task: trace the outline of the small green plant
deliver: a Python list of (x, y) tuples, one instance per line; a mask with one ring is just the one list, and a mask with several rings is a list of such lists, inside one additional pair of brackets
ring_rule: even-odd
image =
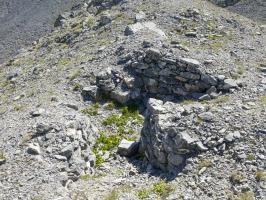
[(243, 75), (245, 73), (245, 69), (243, 65), (238, 65), (236, 71), (239, 75)]
[(245, 191), (247, 192), (242, 192), (239, 194), (237, 196), (234, 200), (255, 200), (254, 195), (254, 193), (250, 191)]
[(264, 96), (259, 97), (258, 102), (259, 104), (264, 106), (265, 104), (266, 106), (266, 95), (262, 95)]
[(80, 178), (81, 180), (86, 181), (90, 180), (91, 179), (91, 175), (87, 174), (83, 174), (85, 175), (81, 175)]
[(99, 137), (97, 139), (95, 145), (96, 148), (104, 152), (106, 151), (110, 151), (114, 149), (119, 143), (121, 139), (118, 135), (107, 135), (106, 133), (102, 132), (101, 132)]
[(75, 83), (73, 87), (73, 91), (78, 91), (82, 90), (82, 85), (78, 84), (80, 83)]
[(116, 106), (114, 102), (112, 101), (108, 103), (104, 108), (107, 110), (113, 110)]
[(72, 81), (78, 77), (81, 73), (80, 69), (78, 69), (74, 70), (71, 74), (70, 73), (69, 80)]
[(104, 176), (104, 174), (91, 175), (89, 174), (86, 174), (82, 175), (78, 178), (81, 178), (79, 179), (84, 181), (93, 180)]
[(104, 157), (101, 155), (99, 155), (96, 151), (95, 154), (96, 156), (95, 167), (98, 167), (102, 165), (105, 161)]
[(60, 58), (58, 62), (59, 67), (60, 66), (64, 66), (67, 65), (71, 63), (70, 59), (66, 58)]
[(212, 34), (208, 34), (207, 38), (208, 36), (208, 39), (212, 40), (216, 40), (215, 39), (223, 37), (223, 35)]
[(3, 151), (0, 150), (0, 160), (5, 160), (6, 159), (4, 154)]
[(82, 113), (87, 115), (92, 116), (98, 115), (98, 111), (100, 107), (100, 104), (99, 103), (95, 103), (91, 105), (90, 106), (80, 111), (82, 112)]
[(173, 190), (173, 189), (169, 183), (167, 183), (163, 180), (159, 182), (154, 184), (152, 190), (155, 193), (163, 199), (164, 199), (170, 195), (170, 194)]
[(248, 154), (247, 156), (247, 160), (252, 161), (254, 161), (256, 159), (254, 155), (252, 154)]
[(90, 28), (94, 26), (95, 22), (96, 21), (94, 16), (91, 15), (87, 17), (86, 22), (88, 28)]
[(14, 111), (18, 111), (16, 112), (21, 111), (23, 110), (23, 106), (20, 104), (14, 104), (14, 108), (13, 106)]
[(150, 194), (150, 190), (148, 189), (142, 188), (144, 189), (139, 190), (137, 193), (138, 198), (140, 199), (144, 199), (148, 198)]
[(196, 101), (194, 101), (190, 99), (186, 100), (185, 100), (181, 102), (181, 105), (189, 105), (194, 103)]
[(255, 176), (255, 177), (258, 182), (261, 181), (266, 181), (266, 172), (262, 170), (257, 170)]
[(93, 153), (95, 154), (96, 158), (96, 164), (95, 162), (96, 167), (99, 167), (102, 163), (106, 162), (105, 161), (104, 157), (100, 154), (98, 153), (106, 153), (104, 152), (109, 151), (111, 152), (114, 148), (118, 146), (118, 145), (122, 139), (119, 135), (109, 135), (108, 133), (102, 132), (101, 132), (95, 143), (95, 144), (93, 148)]
[(222, 96), (217, 97), (217, 98), (210, 101), (210, 103), (216, 104), (217, 105), (225, 103), (229, 101), (229, 96), (222, 95)]
[(127, 124), (129, 119), (132, 119), (137, 124), (142, 124), (144, 121), (143, 117), (140, 115), (136, 106), (132, 105), (133, 106), (126, 106), (121, 108), (121, 111), (122, 115), (118, 116), (120, 115), (113, 114), (109, 117), (107, 118), (103, 121), (103, 125), (116, 125), (117, 127), (124, 126)]
[(32, 197), (31, 200), (43, 200), (43, 197), (41, 196), (34, 196), (36, 197)]
[[(118, 134), (121, 136), (125, 135), (125, 134), (129, 135), (135, 132), (134, 131), (132, 128), (128, 127), (127, 126), (129, 122), (134, 123), (139, 125), (143, 124), (144, 120), (142, 116), (140, 115), (136, 106), (125, 106), (120, 108), (121, 114), (122, 115), (113, 114), (108, 117), (102, 122), (104, 124), (102, 125), (108, 126), (112, 125), (115, 126), (116, 129)], [(131, 138), (126, 138), (129, 139)]]
[(119, 196), (119, 194), (118, 190), (115, 189), (111, 191), (104, 199), (105, 200), (117, 200)]
[(205, 159), (203, 159), (199, 161), (199, 168), (202, 169), (204, 167), (209, 168), (213, 166), (213, 162), (212, 164), (211, 160)]
[(237, 171), (235, 171), (231, 173), (230, 177), (230, 181), (234, 184), (239, 184), (244, 180), (244, 176), (239, 172)]
[(210, 46), (213, 51), (219, 51), (223, 46), (223, 42), (221, 41), (216, 41), (212, 43), (211, 42)]

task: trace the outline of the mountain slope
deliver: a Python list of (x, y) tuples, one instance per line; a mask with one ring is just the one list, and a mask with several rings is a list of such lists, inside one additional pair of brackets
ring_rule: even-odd
[(59, 13), (68, 10), (78, 2), (81, 1), (57, 0), (58, 1), (51, 0), (45, 1), (37, 0), (39, 1), (27, 0), (2, 0), (0, 3), (0, 36), (1, 40), (0, 45), (0, 63), (6, 60), (10, 55), (14, 55), (18, 53), (19, 49), (25, 46), (30, 44), (41, 36), (45, 35), (53, 29), (53, 24)]
[[(264, 26), (250, 19), (214, 5), (208, 1), (196, 0), (112, 1), (106, 0), (84, 5), (72, 16), (65, 15), (61, 27), (43, 37), (36, 43), (0, 67), (0, 79), (0, 199), (87, 199), (91, 200), (104, 199), (210, 199), (265, 199), (265, 157), (266, 85), (265, 64), (266, 31)], [(140, 154), (127, 158), (117, 152), (119, 143), (123, 139), (138, 141), (144, 134), (152, 139), (155, 158), (164, 164), (169, 161), (183, 164), (182, 168), (177, 175), (159, 169), (152, 163), (148, 153)], [(172, 75), (168, 70), (161, 70), (170, 62), (171, 73), (175, 69), (182, 77), (176, 77), (178, 86), (172, 83), (173, 79), (161, 79), (172, 87), (184, 86), (189, 91), (194, 90), (193, 94), (163, 95), (167, 87), (162, 91), (158, 89), (155, 77)], [(184, 156), (194, 146), (190, 139), (196, 135), (203, 146), (201, 151), (188, 156), (185, 160), (182, 156), (171, 158), (160, 157), (162, 148), (183, 146), (176, 150)], [(199, 91), (200, 79), (195, 72), (215, 77), (215, 82), (228, 80), (226, 89), (213, 86), (214, 92)], [(145, 79), (148, 83), (141, 89), (137, 107), (117, 103), (114, 99), (123, 102), (128, 96), (128, 88), (134, 91)], [(176, 130), (180, 131), (183, 143), (176, 141), (175, 145), (161, 144), (165, 136), (179, 135)], [(195, 73), (182, 73), (182, 66), (176, 68), (176, 60), (190, 63)], [(110, 97), (102, 93), (98, 97), (98, 89), (111, 89)], [(123, 90), (115, 90), (124, 83), (128, 86)], [(132, 73), (137, 69), (143, 70), (138, 74)], [(157, 94), (151, 94), (154, 88)], [(155, 135), (162, 131), (164, 135)]]

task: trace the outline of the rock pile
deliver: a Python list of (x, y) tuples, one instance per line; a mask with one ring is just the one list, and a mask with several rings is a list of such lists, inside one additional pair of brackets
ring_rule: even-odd
[(95, 162), (95, 157), (90, 148), (93, 146), (98, 130), (86, 118), (82, 118), (82, 117), (75, 120), (68, 121), (65, 125), (38, 123), (37, 124), (35, 129), (35, 133), (32, 137), (32, 141), (28, 145), (27, 151), (29, 154), (46, 156), (46, 154), (58, 161), (62, 162), (62, 172), (67, 173), (67, 177), (64, 183), (64, 185), (69, 178), (73, 181), (77, 180), (79, 176), (85, 173), (89, 174), (93, 173), (93, 169)]
[(145, 51), (136, 51), (133, 56), (129, 58), (121, 59), (120, 62), (125, 62), (125, 70), (127, 75), (123, 76), (121, 73), (113, 71), (110, 69), (100, 72), (97, 77), (97, 86), (99, 90), (111, 95), (109, 96), (121, 103), (126, 103), (140, 99), (148, 95), (154, 97), (161, 99), (168, 96), (177, 97), (187, 97), (202, 100), (209, 100), (218, 96), (220, 91), (228, 91), (231, 89), (236, 89), (238, 86), (234, 80), (228, 79), (221, 75), (216, 76), (206, 73), (200, 62), (196, 60), (188, 58), (178, 58), (168, 57), (164, 55), (157, 49), (150, 48)]
[(140, 150), (154, 167), (162, 169), (162, 170), (174, 173), (180, 172), (186, 163), (186, 159), (192, 156), (196, 156), (198, 153), (206, 151), (213, 150), (218, 153), (222, 153), (225, 149), (227, 144), (232, 143), (232, 142), (241, 138), (240, 132), (232, 132), (225, 134), (222, 132), (213, 135), (209, 132), (209, 128), (214, 127), (220, 129), (219, 124), (216, 124), (217, 120), (215, 116), (205, 107), (200, 104), (182, 105), (170, 102), (163, 103), (163, 101), (150, 98), (147, 104), (146, 119), (141, 134), (141, 145)]

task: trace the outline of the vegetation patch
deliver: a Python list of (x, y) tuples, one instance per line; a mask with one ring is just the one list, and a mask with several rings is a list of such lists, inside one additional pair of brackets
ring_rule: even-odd
[(252, 161), (256, 160), (255, 156), (252, 154), (248, 154), (247, 156), (247, 160)]
[(138, 110), (137, 106), (126, 106), (121, 108), (121, 115), (113, 114), (107, 118), (103, 121), (103, 125), (107, 126), (108, 125), (114, 125), (118, 127), (122, 127), (126, 126), (128, 122), (130, 119), (133, 120), (134, 123), (138, 124), (142, 124), (144, 121), (143, 117), (140, 115)]
[(149, 189), (142, 188), (144, 189), (140, 189), (137, 193), (138, 198), (141, 199), (145, 199), (149, 198), (149, 197), (151, 190)]
[(222, 96), (217, 97), (217, 98), (210, 101), (210, 103), (218, 105), (228, 102), (230, 98), (229, 97), (229, 96), (222, 95)]
[(235, 171), (231, 173), (230, 177), (230, 181), (234, 184), (238, 184), (242, 183), (243, 179), (244, 181), (244, 176), (239, 172), (237, 171)]
[(58, 63), (59, 66), (63, 66), (67, 65), (71, 63), (71, 60), (67, 58), (60, 58), (58, 62)]
[(168, 183), (167, 183), (163, 180), (159, 182), (154, 184), (152, 190), (155, 193), (163, 199), (167, 198), (173, 190), (172, 186)]
[(78, 69), (74, 70), (71, 74), (70, 73), (69, 80), (72, 81), (78, 77), (81, 73), (80, 69)]
[(209, 168), (213, 166), (213, 162), (212, 164), (211, 160), (206, 159), (202, 159), (201, 161), (200, 159), (199, 165), (199, 169), (202, 169), (204, 167)]
[(265, 104), (266, 106), (266, 95), (262, 95), (264, 96), (259, 97), (258, 102), (259, 104), (264, 106)]
[(114, 148), (118, 146), (118, 145), (122, 139), (121, 136), (117, 135), (112, 135), (108, 133), (104, 132), (101, 132), (95, 143), (94, 147), (93, 148), (93, 153), (95, 154), (96, 158), (96, 167), (100, 166), (105, 160), (103, 156), (103, 154), (104, 154), (108, 151), (111, 153), (114, 149)]
[(106, 105), (103, 107), (107, 110), (113, 110), (116, 106), (116, 104), (112, 101), (110, 102), (108, 102), (107, 105)]
[(235, 200), (255, 200), (254, 195), (254, 193), (250, 191), (245, 191), (247, 192), (242, 192), (238, 194), (236, 198), (233, 199)]
[(83, 87), (81, 87), (83, 86), (78, 83), (75, 83), (73, 86), (73, 91), (78, 91), (82, 90)]
[(261, 181), (266, 181), (266, 172), (262, 170), (257, 170), (255, 176), (255, 177), (258, 182)]
[(117, 189), (115, 189), (111, 191), (104, 199), (105, 200), (117, 200), (119, 196), (119, 193)]
[(82, 113), (89, 116), (93, 116), (98, 115), (98, 111), (100, 107), (100, 104), (99, 103), (95, 103), (86, 108), (80, 111), (82, 112)]
[(0, 150), (0, 160), (5, 160), (6, 158), (3, 151)]

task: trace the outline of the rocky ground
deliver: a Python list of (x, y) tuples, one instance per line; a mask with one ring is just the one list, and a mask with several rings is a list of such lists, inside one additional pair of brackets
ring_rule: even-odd
[(265, 58), (266, 32), (265, 24), (232, 12), (227, 8), (220, 8), (208, 1), (196, 0), (106, 1), (91, 1), (58, 17), (55, 31), (41, 38), (32, 46), (23, 50), (14, 58), (3, 64), (0, 69), (0, 116), (1, 120), (0, 139), (0, 199), (48, 199), (108, 199), (201, 199), (262, 200), (266, 198), (265, 150), (266, 126), (266, 62)]
[(54, 21), (60, 13), (70, 9), (73, 6), (81, 1), (76, 0), (72, 1), (68, 0), (56, 0), (58, 1), (50, 0), (43, 1), (37, 0), (0, 0), (0, 39), (1, 37), (0, 46), (0, 63), (2, 63), (18, 53), (20, 49), (31, 44), (40, 37), (52, 31), (53, 29)]

